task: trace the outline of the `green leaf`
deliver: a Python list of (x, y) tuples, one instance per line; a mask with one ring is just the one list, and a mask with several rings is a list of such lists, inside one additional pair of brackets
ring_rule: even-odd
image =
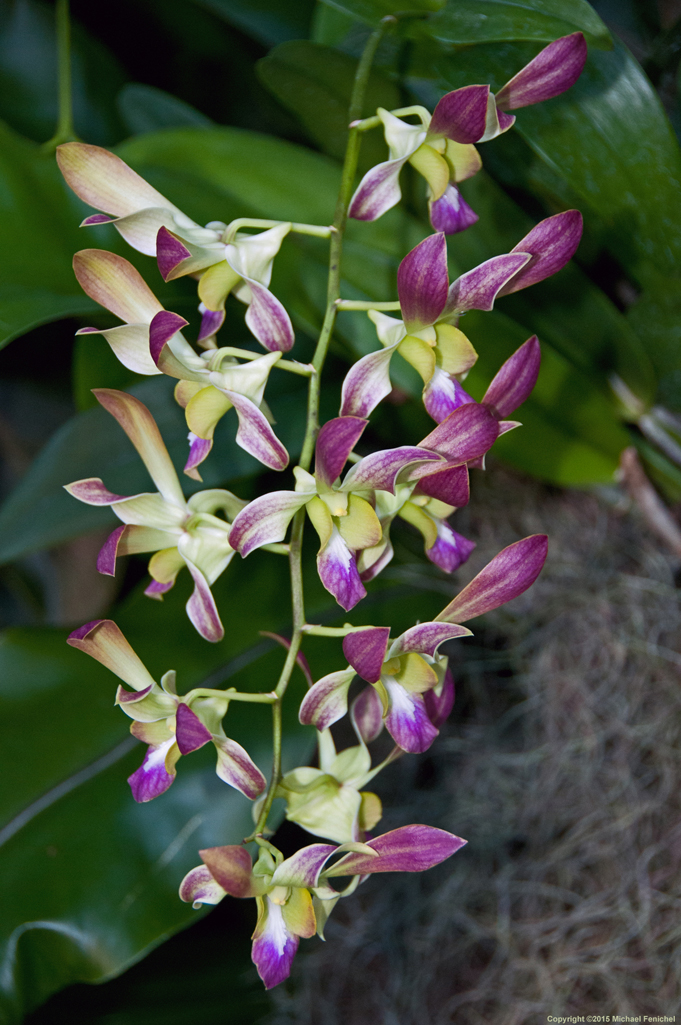
[(123, 87), (117, 98), (117, 106), (126, 129), (131, 134), (140, 134), (165, 128), (188, 127), (208, 127), (213, 123), (211, 119), (189, 104), (165, 91), (152, 86), (136, 83), (131, 83)]
[(627, 319), (639, 336), (646, 339), (649, 353), (659, 377), (657, 399), (660, 403), (677, 412), (681, 411), (681, 284), (677, 278), (661, 279), (645, 290), (627, 313)]
[(217, 15), (265, 45), (272, 46), (287, 40), (308, 36), (314, 7), (314, 0), (297, 0), (293, 3), (282, 4), (280, 0), (194, 0), (201, 6)]
[(608, 45), (610, 37), (607, 27), (586, 0), (448, 0), (443, 9), (423, 24), (422, 31), (443, 44), (470, 44), (490, 41), (527, 40), (549, 41), (576, 31), (581, 31), (600, 45)]
[(322, 0), (329, 6), (341, 12), (352, 16), (375, 26), (386, 16), (400, 14), (422, 14), (435, 12), (441, 10), (445, 4), (446, 0), (413, 0), (405, 3), (398, 0)]

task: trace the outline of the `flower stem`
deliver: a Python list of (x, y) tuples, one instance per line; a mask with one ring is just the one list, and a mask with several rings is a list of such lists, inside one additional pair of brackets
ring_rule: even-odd
[(371, 310), (386, 311), (397, 311), (401, 309), (399, 300), (395, 301), (381, 302), (339, 299), (336, 304), (337, 310), (352, 310), (356, 311), (361, 310), (367, 311)]
[(73, 114), (71, 72), (71, 60), (69, 0), (57, 0), (56, 7), (56, 27), (58, 66), (58, 120), (54, 136), (41, 146), (44, 152), (53, 152), (59, 144), (78, 139), (74, 131)]

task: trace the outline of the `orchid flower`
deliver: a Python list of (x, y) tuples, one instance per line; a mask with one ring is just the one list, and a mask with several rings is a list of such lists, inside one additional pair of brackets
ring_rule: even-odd
[(149, 745), (142, 765), (128, 779), (134, 799), (139, 802), (147, 802), (165, 792), (175, 780), (178, 759), (212, 742), (217, 752), (216, 774), (224, 781), (253, 801), (265, 789), (266, 780), (243, 747), (225, 735), (222, 722), (228, 708), (230, 696), (206, 696), (198, 688), (181, 697), (177, 695), (174, 670), (165, 673), (158, 685), (116, 625), (110, 620), (98, 620), (86, 624), (73, 632), (67, 640), (70, 645), (83, 651), (107, 667), (134, 690), (118, 687), (116, 702), (133, 721), (129, 731), (138, 739)]
[(221, 221), (212, 221), (202, 228), (154, 189), (116, 155), (100, 147), (74, 142), (57, 147), (57, 161), (68, 185), (83, 201), (103, 212), (87, 217), (81, 226), (111, 223), (131, 246), (144, 254), (156, 256), (163, 279), (168, 281), (184, 275), (204, 272), (199, 283), (199, 294), (205, 307), (200, 339), (213, 336), (224, 320), (224, 300), (231, 290), (247, 307), (246, 324), (261, 344), (270, 351), (286, 351), (293, 346), (294, 337), (290, 319), (282, 304), (269, 290), (273, 260), (292, 225), (286, 221), (255, 236), (239, 235), (232, 239), (229, 226)]
[(139, 273), (127, 260), (115, 254), (99, 250), (84, 250), (75, 255), (73, 263), (76, 276), (83, 290), (93, 299), (125, 322), (122, 326), (100, 331), (91, 327), (81, 328), (76, 334), (102, 333), (121, 363), (135, 372), (144, 375), (166, 374), (179, 380), (174, 395), (184, 408), (189, 429), (190, 453), (184, 472), (200, 481), (197, 467), (211, 451), (215, 427), (224, 414), (234, 407), (238, 418), (237, 444), (271, 469), (282, 470), (288, 465), (288, 453), (275, 434), (261, 408), (265, 386), (271, 369), (282, 358), (279, 351), (257, 357), (243, 349), (247, 363), (239, 364), (233, 354), (242, 350), (212, 349), (198, 355), (180, 333), (188, 323), (177, 314), (164, 310)]
[[(459, 315), (473, 309), (489, 311), (497, 298), (536, 284), (561, 269), (574, 254), (582, 234), (582, 218), (578, 211), (566, 211), (543, 220), (507, 254), (490, 259), (449, 284), (445, 235), (441, 233), (428, 236), (405, 257), (398, 270), (398, 292), (403, 320), (398, 320), (374, 310), (368, 311), (384, 349), (369, 354), (355, 363), (346, 376), (342, 390), (341, 415), (367, 416), (391, 390), (389, 370), (392, 357), (397, 350), (418, 372), (424, 381), (423, 398), (426, 411), (439, 423), (457, 407), (471, 400), (456, 377), (466, 373), (477, 360), (477, 354), (468, 339), (454, 324)], [(523, 352), (529, 366), (517, 370), (529, 384), (533, 366), (538, 370), (537, 353)]]
[(449, 92), (437, 103), (432, 116), (422, 107), (406, 108), (396, 114), (418, 114), (421, 124), (413, 125), (379, 107), (376, 120), (382, 122), (390, 159), (375, 166), (364, 176), (351, 201), (349, 215), (360, 220), (373, 221), (397, 204), (401, 197), (399, 175), (406, 162), (410, 163), (427, 181), (431, 224), (436, 231), (450, 234), (463, 230), (478, 220), (477, 216), (463, 199), (455, 184), (476, 174), (482, 165), (474, 144), (487, 141), (508, 130), (516, 119), (505, 111), (539, 103), (561, 94), (576, 82), (586, 62), (587, 48), (583, 34), (578, 32), (554, 41), (545, 48), (494, 95), (488, 85), (471, 85)]
[[(413, 872), (424, 871), (445, 860), (465, 845), (466, 841), (443, 830), (423, 825), (399, 827), (366, 843), (344, 843), (337, 847), (326, 844), (315, 844), (302, 848), (286, 860), (271, 844), (260, 841), (259, 855), (254, 865), (244, 847), (233, 845), (199, 851), (203, 863), (186, 874), (180, 886), (180, 898), (198, 908), (202, 904), (216, 904), (228, 894), (239, 898), (256, 897), (258, 917), (253, 937), (252, 959), (267, 989), (274, 987), (288, 977), (301, 937), (308, 938), (317, 933), (322, 938), (325, 924), (338, 899), (351, 893), (362, 878), (374, 873), (400, 871)], [(354, 881), (342, 892), (332, 888), (329, 879), (353, 875)], [(337, 854), (345, 855), (326, 868), (330, 858)]]
[(438, 732), (423, 697), (426, 692), (442, 687), (447, 661), (438, 657), (438, 647), (445, 641), (471, 634), (461, 623), (496, 608), (523, 593), (537, 578), (546, 558), (548, 541), (545, 535), (532, 535), (502, 550), (433, 621), (414, 626), (390, 643), (390, 628), (370, 627), (350, 633), (343, 639), (343, 652), (349, 664), (347, 669), (331, 673), (315, 683), (301, 703), (299, 715), (301, 723), (314, 726), (322, 732), (346, 715), (349, 687), (356, 673), (374, 687), (380, 699), (386, 728), (401, 749), (411, 753), (423, 752), (429, 748)]
[(194, 590), (186, 605), (188, 617), (202, 637), (210, 641), (221, 641), (224, 632), (210, 588), (232, 560), (234, 551), (229, 542), (230, 523), (216, 514), (221, 512), (231, 520), (247, 504), (228, 491), (219, 489), (205, 490), (185, 499), (176, 473), (155, 421), (144, 404), (129, 394), (109, 389), (97, 389), (93, 392), (101, 405), (113, 415), (135, 446), (159, 491), (126, 497), (109, 492), (100, 478), (83, 479), (65, 486), (67, 491), (80, 501), (93, 506), (110, 506), (124, 525), (113, 531), (99, 553), (97, 568), (102, 574), (114, 575), (117, 555), (155, 552), (148, 565), (152, 581), (144, 594), (158, 599), (173, 586), (179, 570), (186, 565), (194, 581)]

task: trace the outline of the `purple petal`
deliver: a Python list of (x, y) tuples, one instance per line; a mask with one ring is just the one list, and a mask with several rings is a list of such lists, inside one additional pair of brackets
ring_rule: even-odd
[(408, 332), (417, 331), (436, 322), (443, 310), (447, 301), (449, 279), (448, 275), (446, 242), (444, 234), (438, 233), (429, 236), (416, 246), (400, 263), (397, 276), (398, 295), (405, 326)]
[(237, 898), (244, 898), (252, 895), (252, 866), (251, 857), (243, 846), (228, 845), (200, 850), (199, 854), (214, 880), (228, 893)]
[(367, 425), (368, 421), (362, 418), (354, 416), (340, 416), (325, 423), (320, 430), (317, 438), (315, 450), (315, 476), (325, 484), (330, 487), (339, 476), (344, 467), (348, 457)]
[(394, 494), (396, 477), (403, 468), (414, 463), (421, 463), (424, 469), (429, 468), (435, 463), (441, 462), (437, 453), (431, 452), (421, 445), (417, 446), (404, 446), (394, 449), (382, 450), (372, 453), (353, 466), (346, 476), (342, 487), (344, 491), (355, 491), (369, 489), (384, 490)]
[(80, 226), (91, 226), (106, 223), (110, 223), (117, 218), (106, 214), (95, 214), (87, 217), (81, 222)]
[[(384, 530), (384, 546), (382, 551), (378, 558), (373, 561), (370, 566), (360, 572), (360, 578), (363, 583), (369, 582), (375, 578), (390, 562), (393, 558), (394, 552), (391, 542), (385, 535), (385, 527)], [(366, 558), (366, 550), (360, 554), (360, 558)]]
[(344, 610), (349, 611), (366, 596), (366, 591), (360, 579), (355, 555), (347, 546), (335, 525), (331, 536), (317, 556), (317, 569), (322, 584)]
[(453, 530), (446, 520), (437, 520), (438, 536), (435, 544), (425, 550), (426, 557), (445, 572), (452, 573), (467, 561), (476, 546), (473, 542)]
[(314, 725), (318, 730), (322, 731), (344, 716), (347, 711), (347, 695), (350, 684), (355, 675), (353, 668), (329, 674), (321, 679), (307, 692), (300, 706), (299, 715), (300, 722), (305, 725)]
[(150, 598), (159, 598), (174, 586), (175, 581), (174, 579), (166, 582), (152, 580), (143, 593)]
[(463, 231), (479, 220), (478, 216), (463, 198), (458, 188), (451, 181), (446, 188), (444, 194), (438, 199), (429, 203), (430, 221), (435, 231), (450, 235)]
[(252, 958), (261, 979), (268, 990), (279, 984), (289, 976), (292, 962), (299, 945), (299, 938), (291, 933), (287, 928), (284, 921), (281, 906), (272, 902), (269, 897), (265, 897), (267, 913), (261, 932), (255, 935), (252, 946)]
[(166, 227), (162, 226), (158, 231), (156, 243), (157, 251), (157, 263), (163, 280), (167, 281), (174, 270), (181, 262), (191, 256), (190, 252), (177, 237), (170, 232)]
[(392, 346), (370, 353), (363, 357), (353, 365), (343, 381), (340, 417), (350, 416), (367, 418), (373, 410), (392, 390), (389, 372), (390, 362), (396, 346)]
[(418, 485), (418, 492), (429, 496), (456, 508), (460, 508), (468, 503), (470, 497), (469, 476), (467, 465), (459, 465), (429, 474), (421, 478)]
[(536, 534), (514, 543), (500, 552), (460, 593), (435, 619), (439, 621), (462, 622), (496, 608), (521, 594), (532, 585), (540, 573), (546, 558), (548, 547), (547, 535)]
[(225, 895), (224, 889), (216, 882), (208, 868), (203, 864), (189, 871), (182, 881), (179, 891), (180, 899), (186, 902), (192, 903), (195, 908), (204, 903), (213, 905), (218, 903)]
[(348, 214), (352, 218), (364, 221), (372, 221), (377, 219), (398, 203), (401, 198), (401, 192), (398, 180), (401, 169), (408, 158), (404, 157), (380, 163), (376, 165), (365, 174), (352, 198)]
[(212, 737), (218, 756), (216, 771), (217, 775), (225, 782), (236, 789), (249, 799), (254, 800), (265, 790), (267, 782), (264, 776), (245, 749), (234, 740), (224, 737)]
[(429, 127), (429, 135), (443, 135), (459, 143), (470, 144), (479, 141), (485, 132), (489, 91), (489, 85), (470, 85), (455, 90), (445, 95), (436, 105)]
[(547, 46), (515, 76), (505, 84), (495, 98), (497, 105), (505, 110), (516, 109), (544, 101), (561, 94), (575, 84), (581, 73), (587, 58), (587, 45), (582, 32), (578, 32), (557, 39)]
[(224, 323), (225, 315), (224, 310), (214, 311), (204, 308), (202, 312), (202, 318), (199, 333), (196, 341), (200, 343), (217, 333)]
[(452, 710), (455, 698), (454, 678), (449, 668), (445, 674), (440, 695), (433, 688), (424, 694), (424, 701), (428, 715), (434, 725), (438, 728), (445, 722)]
[(317, 885), (320, 872), (331, 854), (337, 849), (334, 845), (316, 843), (300, 849), (278, 866), (272, 878), (272, 885), (304, 887), (310, 889)]
[(369, 841), (367, 845), (379, 853), (377, 858), (358, 852), (350, 852), (324, 873), (326, 877), (355, 874), (363, 875), (389, 871), (424, 871), (445, 860), (468, 842), (443, 830), (424, 825), (415, 824), (398, 828)]
[(493, 309), (495, 299), (499, 294), (503, 294), (502, 289), (528, 261), (527, 251), (520, 252), (515, 249), (512, 253), (494, 257), (458, 278), (450, 287), (446, 309), (447, 314), (459, 313), (474, 309), (489, 311)]
[(155, 315), (150, 325), (149, 341), (150, 351), (154, 363), (158, 366), (161, 353), (167, 342), (184, 327), (188, 325), (187, 321), (177, 314), (163, 310)]
[(139, 803), (148, 802), (166, 791), (175, 780), (175, 772), (168, 773), (166, 769), (166, 756), (175, 742), (175, 738), (171, 737), (168, 741), (160, 745), (150, 745), (141, 766), (128, 779), (134, 800)]
[(528, 339), (503, 365), (493, 379), (482, 401), (493, 413), (498, 420), (505, 418), (526, 400), (534, 388), (540, 368), (541, 354), (539, 342), (536, 335)]
[[(419, 443), (419, 447), (437, 452), (445, 456), (450, 463), (465, 463), (482, 455), (487, 452), (498, 436), (498, 423), (486, 407), (472, 402), (460, 407), (451, 414), (424, 439)], [(429, 467), (418, 467), (409, 474), (410, 479), (418, 479), (428, 475)]]
[(236, 439), (238, 445), (266, 466), (274, 470), (284, 470), (289, 462), (288, 452), (276, 436), (265, 416), (252, 400), (234, 391), (225, 390), (224, 394), (230, 399), (238, 415), (239, 423)]
[(224, 631), (210, 588), (203, 573), (190, 560), (184, 559), (194, 581), (194, 590), (185, 607), (190, 620), (201, 636), (208, 641), (217, 642), (223, 639)]
[(530, 261), (500, 289), (499, 297), (530, 286), (558, 272), (573, 256), (579, 244), (583, 228), (583, 221), (581, 213), (575, 210), (569, 210), (543, 220), (513, 248), (512, 253), (528, 253), (531, 257)]
[(97, 560), (97, 569), (101, 574), (114, 576), (115, 572), (117, 552), (120, 539), (126, 529), (126, 525), (122, 525), (114, 530), (109, 536), (99, 552)]
[(391, 677), (384, 677), (384, 683), (390, 697), (390, 708), (385, 720), (385, 726), (395, 742), (401, 749), (409, 753), (422, 753), (430, 747), (438, 733), (427, 714), (422, 695), (417, 693), (409, 692)]
[(190, 442), (190, 449), (188, 458), (183, 471), (188, 475), (193, 476), (193, 471), (208, 457), (213, 445), (213, 440), (200, 438), (190, 432), (189, 438)]
[(181, 755), (186, 755), (202, 747), (212, 739), (212, 735), (199, 718), (186, 704), (180, 703), (177, 708), (176, 719), (176, 738)]
[(74, 497), (83, 502), (90, 505), (104, 506), (127, 500), (126, 497), (138, 497), (136, 496), (123, 496), (112, 493), (105, 487), (101, 478), (88, 478), (64, 486), (67, 491)]
[(351, 706), (351, 720), (359, 737), (367, 744), (371, 742), (378, 737), (383, 728), (382, 704), (379, 696), (374, 687), (368, 686), (360, 693)]
[(263, 346), (270, 351), (287, 351), (291, 349), (294, 343), (294, 334), (289, 316), (281, 302), (263, 285), (249, 278), (247, 279), (252, 295), (252, 300), (248, 307), (245, 317), (248, 328)]
[(235, 517), (229, 536), (229, 544), (244, 557), (257, 548), (265, 544), (283, 541), (290, 521), (297, 511), (310, 500), (310, 495), (287, 491), (269, 493), (254, 500)]
[(370, 683), (376, 683), (380, 678), (382, 665), (385, 660), (388, 641), (390, 634), (390, 627), (372, 627), (348, 634), (343, 640), (343, 652), (348, 662), (364, 680)]
[(454, 624), (434, 622), (426, 622), (410, 628), (397, 638), (390, 647), (390, 658), (410, 652), (424, 653), (434, 658), (439, 645), (445, 641), (468, 635), (470, 635), (470, 631), (463, 627)]
[(427, 413), (439, 424), (451, 413), (460, 406), (474, 401), (471, 396), (467, 393), (457, 379), (440, 368), (436, 368), (434, 373), (423, 389), (423, 400)]

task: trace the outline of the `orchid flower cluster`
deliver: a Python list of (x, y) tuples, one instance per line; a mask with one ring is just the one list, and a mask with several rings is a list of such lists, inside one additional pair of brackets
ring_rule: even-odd
[[(197, 687), (181, 695), (172, 668), (157, 683), (112, 620), (98, 620), (73, 631), (68, 642), (108, 667), (121, 681), (115, 701), (132, 721), (130, 730), (148, 749), (141, 765), (128, 780), (137, 802), (158, 798), (174, 783), (180, 759), (210, 743), (215, 747), (217, 776), (253, 802), (255, 829), (244, 841), (200, 851), (202, 863), (183, 879), (179, 896), (195, 905), (215, 904), (226, 895), (255, 898), (258, 910), (251, 955), (267, 988), (287, 978), (300, 938), (320, 934), (337, 901), (373, 873), (424, 870), (453, 855), (466, 841), (430, 825), (407, 825), (376, 836), (382, 813), (380, 798), (365, 787), (395, 757), (428, 750), (454, 705), (454, 683), (442, 645), (472, 633), (464, 624), (522, 594), (536, 579), (546, 558), (547, 540), (542, 534), (524, 538), (504, 549), (434, 617), (393, 637), (390, 627), (359, 622), (335, 628), (306, 622), (300, 557), (306, 518), (319, 536), (317, 567), (321, 583), (346, 613), (356, 608), (392, 557), (391, 526), (397, 516), (422, 534), (426, 558), (447, 575), (466, 562), (475, 545), (452, 528), (449, 517), (469, 501), (469, 471), (484, 469), (485, 456), (500, 435), (521, 425), (509, 418), (531, 393), (540, 369), (540, 342), (530, 337), (501, 367), (479, 403), (462, 386), (478, 355), (460, 325), (467, 310), (491, 311), (497, 298), (541, 281), (567, 264), (581, 239), (581, 217), (577, 211), (561, 212), (542, 221), (509, 252), (497, 256), (449, 282), (446, 237), (476, 220), (455, 186), (481, 166), (475, 144), (509, 129), (515, 119), (505, 111), (555, 96), (574, 83), (585, 61), (585, 39), (578, 33), (550, 44), (493, 97), (488, 86), (470, 85), (443, 96), (432, 115), (418, 106), (358, 121), (370, 66), (383, 26), (371, 38), (359, 65), (350, 112), (350, 134), (335, 222), (330, 226), (243, 218), (199, 226), (110, 151), (74, 141), (58, 148), (59, 166), (73, 191), (98, 211), (84, 220), (86, 227), (110, 222), (133, 248), (156, 259), (163, 281), (188, 275), (197, 280), (201, 325), (194, 344), (184, 336), (188, 321), (163, 307), (132, 263), (110, 252), (87, 248), (74, 257), (75, 274), (86, 293), (122, 322), (101, 332), (120, 362), (139, 375), (169, 375), (186, 418), (189, 444), (184, 474), (201, 481), (199, 467), (210, 455), (216, 424), (233, 409), (237, 443), (269, 470), (284, 472), (290, 455), (276, 435), (264, 394), (271, 371), (291, 372), (308, 378), (308, 417), (300, 459), (287, 486), (246, 502), (224, 489), (200, 490), (187, 499), (151, 412), (132, 394), (105, 388), (95, 390), (96, 398), (125, 431), (144, 463), (157, 490), (129, 496), (112, 493), (100, 477), (65, 485), (81, 503), (110, 507), (121, 522), (100, 550), (98, 570), (113, 576), (118, 556), (150, 552), (148, 597), (161, 600), (185, 566), (194, 584), (185, 611), (205, 641), (218, 642), (225, 633), (211, 587), (233, 560), (261, 548), (290, 559), (294, 627), (279, 680), (264, 694)], [(340, 297), (340, 265), (346, 216), (372, 221), (400, 200), (398, 175), (407, 161), (427, 178), (433, 232), (403, 257), (397, 273), (397, 302), (360, 302)], [(294, 347), (294, 329), (285, 307), (271, 289), (272, 265), (292, 232), (330, 239), (329, 302), (312, 364), (284, 358)], [(424, 407), (436, 425), (427, 436), (396, 447), (358, 454), (371, 414), (391, 392), (390, 366), (398, 352), (422, 377)], [(343, 309), (364, 311), (376, 327), (378, 348), (353, 364), (344, 379), (339, 415), (319, 427), (318, 414), (322, 372), (337, 313)], [(304, 670), (309, 687), (299, 709), (300, 722), (316, 729), (319, 763), (281, 774), (281, 706), (296, 664)], [(274, 763), (269, 782), (246, 750), (225, 732), (223, 723), (234, 700), (272, 707)], [(286, 801), (286, 817), (320, 840), (285, 858), (267, 838), (273, 799)], [(264, 351), (263, 355), (218, 341), (230, 295), (245, 307), (245, 324)], [(314, 681), (300, 644), (314, 635), (338, 638), (339, 669)], [(366, 174), (353, 194), (361, 133), (381, 124), (391, 156)], [(348, 714), (358, 743), (338, 752), (330, 727)], [(388, 757), (375, 766), (371, 746), (385, 729), (394, 744)], [(363, 686), (350, 702), (350, 687), (358, 677)], [(333, 884), (341, 876), (350, 877), (343, 889)]]

